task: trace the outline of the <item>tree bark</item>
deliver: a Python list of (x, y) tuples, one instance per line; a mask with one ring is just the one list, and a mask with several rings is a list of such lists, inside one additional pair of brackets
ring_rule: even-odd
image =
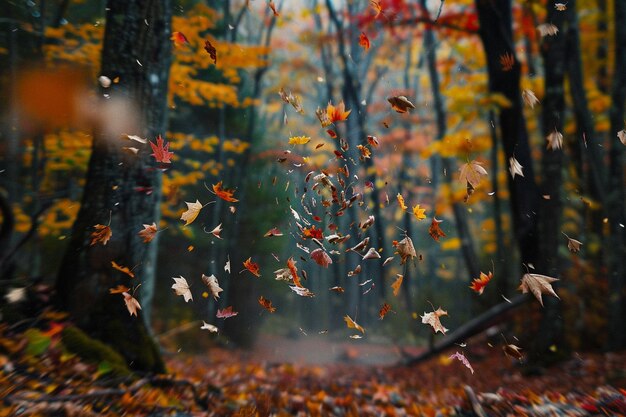
[[(140, 312), (138, 317), (130, 317), (120, 295), (109, 295), (108, 289), (120, 284), (135, 288), (140, 282), (149, 290), (154, 284), (155, 253), (137, 234), (143, 225), (158, 221), (161, 195), (161, 173), (147, 149), (142, 149), (137, 156), (121, 154), (120, 132), (112, 133), (109, 126), (103, 126), (95, 132), (81, 207), (74, 225), (71, 239), (60, 269), (56, 284), (59, 307), (69, 312), (75, 323), (93, 337), (110, 345), (127, 359), (131, 368), (146, 371), (161, 372), (165, 370), (158, 349), (150, 337), (145, 322), (145, 312)], [(119, 83), (113, 85), (107, 92), (113, 100), (129, 100), (138, 108), (139, 126), (135, 133), (153, 139), (156, 135), (165, 133), (167, 108), (166, 103), (170, 60), (171, 4), (169, 0), (109, 0), (107, 4), (106, 26), (102, 54), (102, 74), (112, 79), (119, 78)], [(107, 225), (109, 221), (113, 234), (108, 244), (90, 245), (90, 235), (96, 223)], [(131, 268), (138, 266), (134, 281), (111, 268), (111, 260)], [(149, 307), (151, 300), (146, 296), (138, 298), (144, 307)], [(151, 194), (137, 191), (138, 187), (151, 190)]]

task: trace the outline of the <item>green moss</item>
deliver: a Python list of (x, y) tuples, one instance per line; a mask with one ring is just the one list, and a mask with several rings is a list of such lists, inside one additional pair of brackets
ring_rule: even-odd
[(64, 329), (62, 333), (62, 342), (67, 350), (77, 355), (87, 362), (99, 365), (104, 362), (108, 364), (112, 372), (117, 376), (128, 375), (131, 373), (125, 362), (124, 358), (110, 347), (103, 343), (90, 337), (78, 328), (71, 326)]

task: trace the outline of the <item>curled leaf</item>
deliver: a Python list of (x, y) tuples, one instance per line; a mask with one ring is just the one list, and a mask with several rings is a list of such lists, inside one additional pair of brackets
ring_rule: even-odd
[(403, 96), (393, 96), (386, 99), (391, 105), (394, 110), (399, 113), (407, 113), (411, 109), (415, 109), (414, 103), (410, 102), (407, 97)]
[(320, 248), (317, 248), (311, 252), (310, 257), (312, 259), (319, 265), (326, 268), (331, 264), (333, 263), (331, 258), (330, 257), (326, 252), (326, 251)]
[(522, 291), (522, 293), (526, 293), (530, 291), (537, 299), (543, 307), (542, 294), (548, 294), (559, 298), (557, 294), (554, 291), (551, 284), (556, 281), (558, 281), (558, 279), (543, 275), (526, 273), (522, 278), (520, 287), (518, 289)]
[(436, 309), (438, 310), (428, 313), (425, 312), (423, 316), (421, 316), (423, 324), (428, 324), (434, 329), (435, 333), (440, 332), (444, 334), (448, 331), (440, 322), (440, 317), (449, 314), (440, 308)]
[(185, 212), (183, 212), (181, 216), (181, 220), (186, 221), (185, 226), (191, 224), (197, 217), (203, 206), (197, 199), (195, 203), (185, 202), (188, 208)]
[(345, 317), (344, 315), (344, 320), (346, 323), (348, 328), (356, 329), (357, 330), (364, 334), (365, 333), (365, 329), (357, 323), (348, 315), (346, 315)]

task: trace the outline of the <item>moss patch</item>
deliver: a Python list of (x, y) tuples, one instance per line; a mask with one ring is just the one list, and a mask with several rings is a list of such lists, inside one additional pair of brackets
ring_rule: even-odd
[(119, 376), (132, 374), (127, 366), (124, 359), (121, 355), (105, 344), (92, 338), (76, 327), (71, 326), (65, 328), (62, 332), (62, 342), (68, 351), (77, 355), (87, 362), (99, 365), (106, 362), (110, 368), (112, 373)]

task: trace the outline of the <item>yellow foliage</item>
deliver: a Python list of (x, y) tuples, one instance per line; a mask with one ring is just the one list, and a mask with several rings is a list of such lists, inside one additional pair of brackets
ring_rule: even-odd
[(461, 239), (457, 237), (449, 239), (447, 239), (441, 243), (440, 248), (443, 250), (456, 250), (460, 248), (461, 246)]
[(225, 152), (231, 152), (241, 154), (250, 147), (250, 144), (239, 139), (227, 139), (222, 142), (222, 150)]

